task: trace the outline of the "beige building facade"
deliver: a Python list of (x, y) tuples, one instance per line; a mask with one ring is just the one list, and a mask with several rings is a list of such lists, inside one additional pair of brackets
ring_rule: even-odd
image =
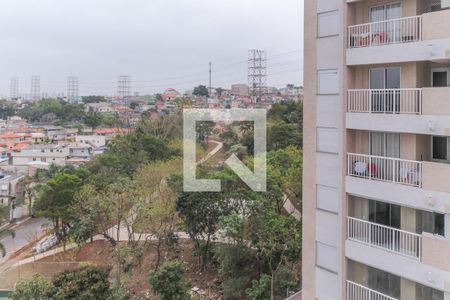
[(306, 0), (305, 4), (304, 115), (303, 242), (302, 299), (390, 300), (450, 300), (450, 0)]

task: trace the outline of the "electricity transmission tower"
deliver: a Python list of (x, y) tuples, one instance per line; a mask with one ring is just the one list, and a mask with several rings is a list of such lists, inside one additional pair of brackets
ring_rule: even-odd
[(19, 78), (17, 77), (11, 77), (10, 86), (10, 96), (11, 100), (17, 100), (19, 97)]
[(32, 76), (31, 79), (31, 88), (30, 93), (31, 99), (32, 101), (36, 101), (40, 100), (41, 95), (40, 90), (40, 77), (38, 76)]
[(261, 101), (262, 96), (265, 92), (267, 79), (267, 58), (265, 50), (250, 49), (248, 53), (248, 83), (250, 92), (253, 102), (257, 102)]
[(78, 77), (74, 76), (69, 76), (67, 79), (67, 101), (71, 103), (75, 102), (77, 100), (79, 89), (79, 82)]
[(125, 98), (131, 96), (131, 76), (125, 75), (119, 75), (118, 80), (118, 84), (117, 88), (118, 92), (118, 96), (121, 98)]

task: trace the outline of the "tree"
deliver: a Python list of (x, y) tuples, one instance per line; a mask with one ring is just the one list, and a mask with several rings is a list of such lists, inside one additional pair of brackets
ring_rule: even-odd
[(28, 105), (24, 108), (19, 111), (19, 115), (24, 118), (31, 122), (42, 121), (46, 118), (50, 120), (58, 121), (61, 123), (66, 122), (70, 122), (81, 121), (85, 115), (83, 105), (76, 104), (72, 104), (68, 103), (61, 99), (46, 99)]
[(30, 280), (20, 281), (16, 284), (14, 292), (10, 296), (12, 300), (31, 300), (29, 299), (38, 300), (47, 300), (51, 294), (50, 292), (52, 287), (52, 285), (48, 282), (39, 274), (35, 274)]
[(83, 96), (82, 98), (82, 102), (85, 104), (92, 103), (107, 102), (107, 99), (103, 96)]
[(183, 279), (182, 276), (184, 272), (182, 263), (178, 261), (168, 261), (162, 265), (160, 269), (151, 273), (149, 277), (149, 282), (152, 288), (161, 300), (183, 300), (191, 298), (188, 292), (190, 287), (190, 283)]
[(139, 103), (133, 102), (131, 102), (129, 106), (130, 108), (134, 110), (139, 107)]
[[(1, 239), (6, 236), (10, 236), (13, 238), (15, 237), (15, 233), (13, 230), (5, 228), (0, 228), (0, 254), (3, 258), (6, 254), (6, 250), (4, 246), (1, 242)], [(0, 218), (0, 223), (1, 225), (2, 221)]]
[(216, 91), (219, 98), (221, 97), (224, 90), (223, 88), (219, 87), (220, 88), (216, 88)]
[(272, 150), (282, 149), (287, 147), (291, 145), (301, 148), (302, 146), (302, 133), (299, 126), (296, 124), (283, 123), (279, 123), (269, 127), (267, 137), (267, 147), (269, 151)]
[(94, 112), (90, 112), (86, 114), (83, 119), (84, 124), (85, 124), (93, 129), (101, 125), (103, 120), (101, 114)]
[(193, 95), (200, 96), (209, 96), (209, 92), (207, 87), (204, 85), (200, 85), (196, 87), (195, 87), (193, 91)]
[(180, 159), (173, 159), (168, 161), (163, 161), (150, 163), (143, 166), (137, 171), (134, 177), (133, 184), (138, 200), (135, 206), (134, 211), (137, 216), (133, 223), (133, 227), (142, 232), (149, 234), (156, 239), (156, 260), (155, 269), (158, 269), (161, 261), (161, 248), (164, 244), (169, 247), (174, 240), (176, 230), (179, 226), (181, 221), (176, 210), (176, 192), (166, 183), (166, 177), (182, 170), (182, 163)]
[(207, 145), (209, 136), (212, 134), (212, 131), (215, 124), (211, 121), (202, 121), (200, 122), (196, 122), (196, 128), (197, 138), (199, 142), (204, 144), (205, 146)]
[(110, 299), (111, 292), (109, 280), (110, 267), (85, 266), (78, 269), (69, 271), (69, 270), (64, 271), (56, 275), (53, 279), (53, 286), (50, 294), (52, 299), (58, 300), (73, 299), (92, 299), (105, 300)]
[(284, 265), (289, 265), (299, 260), (301, 253), (301, 231), (300, 222), (298, 222), (291, 216), (285, 216), (269, 211), (258, 216), (254, 224), (252, 236), (252, 243), (257, 250), (259, 255), (266, 264), (270, 273), (271, 280), (270, 289), (270, 299), (274, 300), (275, 294), (275, 275), (279, 268)]
[(74, 220), (71, 208), (74, 203), (75, 195), (82, 184), (82, 179), (75, 175), (67, 173), (58, 173), (43, 186), (42, 190), (35, 202), (33, 208), (37, 215), (51, 219), (57, 238), (65, 243), (68, 231)]
[(297, 200), (297, 207), (300, 207), (301, 194), (302, 188), (301, 181), (297, 180), (302, 177), (302, 161), (303, 155), (300, 149), (293, 146), (288, 146), (287, 148), (271, 151), (267, 155), (268, 173), (273, 181), (274, 179), (278, 185), (283, 191), (287, 198), (291, 200)]
[(238, 141), (238, 137), (232, 126), (228, 125), (230, 126), (226, 126), (225, 131), (219, 134), (219, 137), (224, 144), (224, 150), (227, 151), (231, 148), (231, 146), (237, 143)]
[(202, 260), (201, 269), (203, 270), (211, 253), (211, 244), (213, 237), (219, 226), (220, 217), (229, 214), (230, 211), (227, 200), (221, 193), (207, 192), (184, 192), (179, 195), (176, 206), (180, 216), (183, 220), (188, 234), (194, 242), (197, 250), (200, 251)]

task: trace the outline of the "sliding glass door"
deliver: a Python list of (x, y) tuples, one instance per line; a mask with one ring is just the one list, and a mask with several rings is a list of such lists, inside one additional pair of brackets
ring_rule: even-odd
[(379, 113), (400, 113), (400, 91), (399, 91), (401, 84), (401, 68), (395, 67), (393, 68), (382, 68), (370, 69), (369, 74), (369, 87), (371, 91), (372, 112)]
[(401, 18), (401, 3), (391, 3), (393, 4), (382, 5), (371, 7), (369, 9), (369, 22), (374, 23), (372, 26), (372, 37), (373, 43), (377, 43), (383, 44), (389, 42), (397, 41), (400, 37), (401, 28), (400, 27), (400, 22), (396, 21), (384, 22), (385, 21), (393, 20)]

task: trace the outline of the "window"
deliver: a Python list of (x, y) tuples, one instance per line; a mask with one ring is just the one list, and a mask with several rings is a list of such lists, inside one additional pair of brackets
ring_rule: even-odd
[(446, 161), (448, 160), (447, 149), (447, 137), (436, 136), (432, 136), (432, 159), (435, 160), (442, 160)]
[(433, 212), (424, 211), (416, 210), (416, 233), (421, 234), (425, 232), (442, 236), (445, 236), (445, 215)]
[(446, 87), (450, 86), (450, 73), (449, 75), (450, 71), (449, 69), (433, 69), (432, 72), (432, 87)]
[(390, 227), (396, 228), (400, 228), (401, 224), (400, 217), (401, 219), (401, 207), (397, 205), (381, 202), (377, 201), (369, 200), (369, 221)]
[(400, 156), (400, 134), (396, 133), (374, 132), (370, 132), (369, 136), (370, 150), (370, 155), (390, 157), (399, 158)]
[(441, 2), (439, 1), (437, 2), (431, 3), (430, 6), (430, 12), (433, 12), (441, 10)]
[(379, 22), (388, 20), (397, 19), (401, 17), (401, 4), (399, 3), (396, 3), (392, 4), (376, 6), (369, 8), (369, 14), (370, 22)]
[(46, 158), (40, 158), (41, 163), (42, 162), (46, 162)]
[(376, 291), (397, 299), (400, 299), (400, 277), (372, 267), (367, 267), (368, 273), (368, 287)]
[(416, 299), (419, 300), (444, 300), (444, 293), (441, 291), (416, 283)]
[(395, 90), (400, 89), (401, 85), (401, 68), (397, 67), (393, 67), (389, 68), (375, 68), (369, 70), (369, 87), (372, 91), (371, 96), (372, 107), (371, 108), (373, 112), (390, 112), (392, 113), (400, 111), (400, 91), (388, 91), (390, 92), (380, 91), (381, 90), (390, 90), (394, 89)]

